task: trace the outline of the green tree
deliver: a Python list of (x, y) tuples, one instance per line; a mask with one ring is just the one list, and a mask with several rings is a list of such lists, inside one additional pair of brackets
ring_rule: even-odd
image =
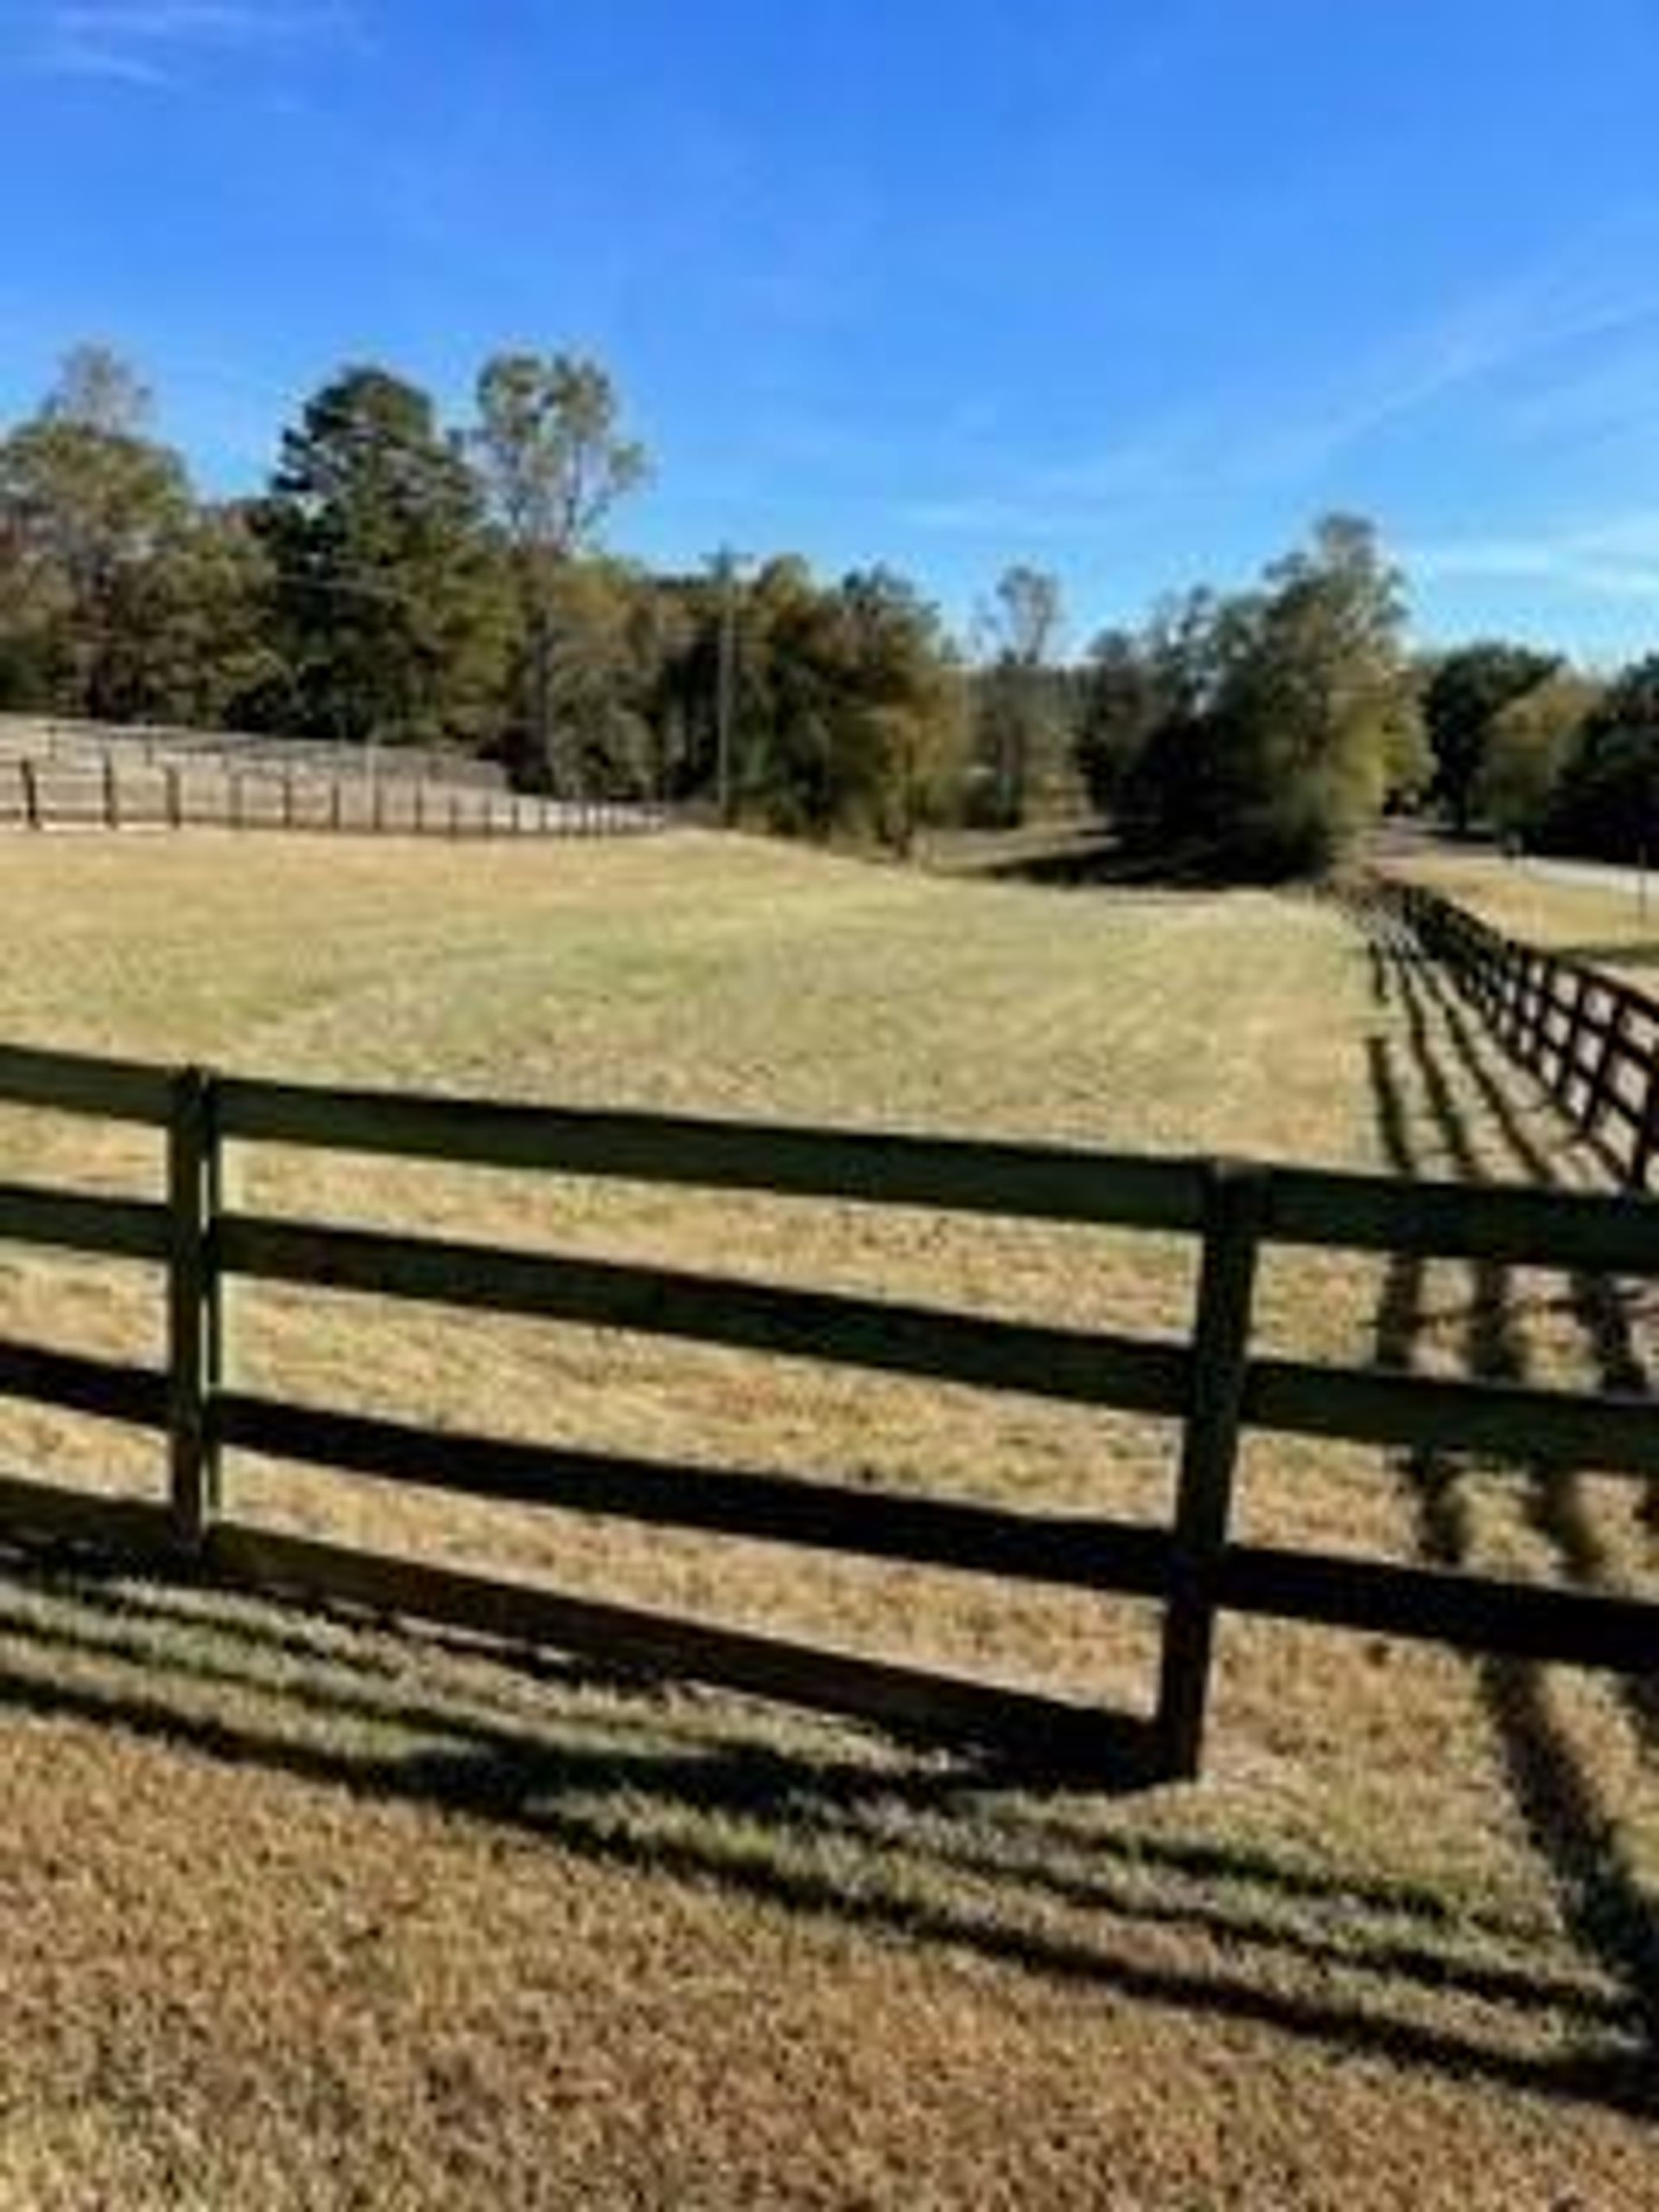
[(107, 437), (138, 440), (149, 435), (153, 423), (154, 396), (137, 370), (113, 349), (95, 340), (76, 344), (61, 358), (57, 379), (39, 410), (42, 420), (99, 433)]
[(1090, 648), (1088, 659), (1077, 681), (1074, 749), (1078, 771), (1092, 804), (1103, 814), (1113, 810), (1135, 760), (1163, 717), (1166, 702), (1160, 671), (1141, 638), (1116, 628), (1102, 633)]
[(902, 856), (909, 856), (919, 823), (942, 811), (960, 777), (965, 704), (958, 675), (938, 611), (902, 576), (880, 567), (850, 573), (839, 586), (836, 612), (842, 632), (845, 693), (836, 723), (831, 804), (836, 823), (870, 834)]
[(964, 716), (961, 680), (938, 613), (904, 579), (881, 569), (853, 572), (833, 588), (820, 587), (803, 562), (788, 557), (770, 562), (741, 594), (738, 722), (741, 741), (735, 766), (739, 810), (787, 834), (879, 842), (900, 853), (909, 850), (918, 823), (933, 815), (960, 779)]
[(149, 404), (135, 375), (105, 349), (84, 346), (67, 356), (59, 381), (37, 411), (0, 443), (0, 559), (6, 610), (0, 620), (0, 666), (18, 701), (116, 721), (143, 713), (151, 691), (157, 601), (165, 569), (189, 534), (194, 511), (188, 477), (180, 457), (142, 434)]
[(1498, 713), (1552, 674), (1560, 665), (1559, 658), (1523, 645), (1497, 640), (1481, 640), (1447, 652), (1433, 664), (1423, 692), (1423, 716), (1434, 762), (1433, 795), (1446, 810), (1458, 834), (1465, 836), (1470, 827), (1484, 754)]
[(832, 709), (838, 677), (836, 641), (831, 635), (824, 599), (804, 562), (795, 556), (778, 556), (766, 563), (750, 583), (739, 590), (736, 615), (741, 647), (736, 664), (736, 747), (731, 770), (737, 813), (787, 834), (821, 836), (832, 825), (830, 768)]
[(1024, 563), (1005, 569), (977, 623), (985, 661), (976, 686), (978, 751), (988, 791), (987, 816), (1002, 827), (1020, 823), (1036, 795), (1055, 798), (1071, 761), (1072, 732), (1069, 727), (1067, 687), (1057, 679), (1052, 664), (1065, 623), (1060, 585), (1055, 576)]
[(1474, 810), (1505, 835), (1532, 842), (1546, 824), (1563, 774), (1582, 741), (1586, 725), (1602, 697), (1602, 686), (1564, 667), (1510, 700), (1492, 719), (1472, 798)]
[(675, 692), (667, 680), (667, 663), (687, 642), (684, 624), (648, 578), (620, 562), (599, 557), (565, 561), (549, 578), (546, 604), (556, 644), (550, 665), (548, 701), (553, 757), (562, 763), (569, 789), (630, 797), (658, 791), (664, 775), (664, 718), (671, 717)]
[(1637, 661), (1621, 672), (1586, 720), (1580, 738), (1561, 767), (1542, 826), (1542, 840), (1556, 849), (1583, 853), (1626, 863), (1652, 859), (1659, 851), (1659, 654)]
[[(644, 448), (620, 432), (619, 398), (608, 374), (596, 363), (570, 354), (505, 353), (489, 359), (478, 378), (475, 423), (470, 442), (493, 515), (509, 550), (519, 604), (524, 641), (518, 685), (526, 750), (538, 781), (574, 789), (580, 768), (558, 702), (572, 678), (559, 672), (561, 599), (570, 601), (561, 572), (593, 545), (612, 509), (648, 472)], [(580, 658), (582, 642), (567, 640)]]
[(1197, 593), (1160, 615), (1143, 647), (1162, 705), (1121, 791), (1122, 826), (1132, 844), (1236, 874), (1271, 877), (1321, 871), (1377, 810), (1414, 749), (1414, 689), (1402, 645), (1404, 613), (1399, 575), (1382, 558), (1370, 524), (1339, 514), (1316, 524), (1312, 543), (1269, 567), (1257, 591), (1222, 599)]
[(484, 528), (480, 492), (457, 441), (441, 431), (430, 397), (416, 387), (378, 366), (346, 368), (308, 402), (298, 423), (283, 433), (281, 463), (258, 514), (258, 528), (273, 564), (278, 644), (292, 671), (300, 717), (308, 730), (357, 742), (478, 742), (497, 728), (510, 634), (502, 566)]
[(245, 503), (202, 505), (169, 546), (155, 577), (153, 628), (145, 678), (147, 717), (206, 728), (283, 727), (296, 713), (289, 670), (274, 641), (275, 570)]
[(631, 795), (640, 792), (665, 800), (684, 786), (695, 743), (695, 718), (688, 701), (688, 665), (696, 641), (696, 619), (683, 596), (669, 581), (644, 571), (632, 571), (628, 626), (639, 712), (646, 734), (643, 779), (627, 788)]
[(1249, 791), (1236, 772), (1235, 732), (1228, 721), (1229, 697), (1255, 641), (1261, 620), (1260, 594), (1221, 595), (1202, 586), (1157, 607), (1139, 644), (1152, 719), (1116, 777), (1115, 815), (1126, 846), (1160, 863), (1223, 867)]

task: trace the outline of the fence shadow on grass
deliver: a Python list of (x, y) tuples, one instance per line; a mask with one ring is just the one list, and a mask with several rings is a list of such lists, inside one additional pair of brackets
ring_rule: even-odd
[[(1547, 1863), (1567, 1923), (1585, 1951), (1619, 1980), (1641, 2015), (1651, 2062), (1659, 2056), (1659, 1906), (1618, 1846), (1581, 1751), (1551, 1703), (1545, 1671), (1536, 1665), (1485, 1656), (1472, 1662), (1516, 1805)], [(1412, 1177), (1425, 1171), (1406, 1103), (1407, 1072), (1433, 1143), (1433, 1169), (1468, 1181), (1494, 1180), (1493, 1154), (1508, 1173), (1553, 1185), (1563, 1179), (1482, 1052), (1462, 1012), (1430, 964), (1395, 942), (1382, 950), (1394, 973), (1390, 997), (1403, 1019), (1406, 1065), (1398, 1065), (1392, 1039), (1376, 1035), (1369, 1044), (1375, 1116), (1384, 1154), (1395, 1172)], [(1528, 1379), (1527, 1305), (1504, 1264), (1471, 1262), (1471, 1296), (1462, 1315), (1462, 1365), (1470, 1375), (1502, 1382)], [(1589, 1587), (1606, 1586), (1611, 1563), (1577, 1476), (1539, 1468), (1526, 1478), (1525, 1516), (1565, 1580)], [(1417, 1450), (1398, 1463), (1416, 1510), (1420, 1550), (1432, 1564), (1453, 1569), (1473, 1565), (1475, 1541), (1468, 1471), (1443, 1452)], [(1580, 1272), (1571, 1281), (1567, 1306), (1604, 1388), (1631, 1393), (1649, 1387), (1624, 1292), (1607, 1279)], [(1377, 1363), (1399, 1369), (1414, 1363), (1427, 1326), (1422, 1262), (1396, 1258), (1385, 1275), (1374, 1330)], [(1659, 1741), (1659, 1678), (1624, 1677), (1618, 1688), (1649, 1754)]]
[[(536, 1835), (593, 1864), (691, 1881), (916, 1944), (969, 1953), (1013, 1970), (1177, 2012), (1258, 2025), (1324, 2046), (1556, 2098), (1659, 2114), (1647, 2013), (1628, 1984), (1550, 1951), (1539, 1925), (1397, 1880), (1347, 1876), (1258, 1846), (1173, 1835), (1125, 1820), (1104, 1827), (1065, 1796), (1014, 1789), (962, 1763), (894, 1756), (875, 1741), (810, 1728), (786, 1738), (709, 1700), (645, 1695), (543, 1661), (539, 1680), (422, 1635), (344, 1623), (194, 1588), (122, 1580), (13, 1554), (0, 1560), (0, 1710), (106, 1728), (212, 1761), (447, 1810)], [(1186, 1937), (1192, 1957), (1171, 1962), (1171, 1942)]]

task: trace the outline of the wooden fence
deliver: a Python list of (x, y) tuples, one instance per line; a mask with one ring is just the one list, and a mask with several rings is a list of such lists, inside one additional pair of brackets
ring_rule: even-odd
[(365, 744), (174, 725), (112, 723), (87, 719), (0, 713), (0, 761), (29, 759), (40, 763), (96, 768), (107, 755), (128, 766), (194, 765), (280, 772), (286, 767), (348, 780), (363, 775), (372, 760), (385, 777), (505, 791), (510, 786), (503, 765), (444, 748), (393, 743), (372, 750)]
[[(1468, 1187), (1294, 1168), (536, 1108), (295, 1086), (10, 1048), (0, 1051), (0, 1101), (147, 1125), (166, 1139), (164, 1202), (0, 1185), (0, 1239), (154, 1266), (166, 1284), (168, 1360), (155, 1369), (0, 1341), (0, 1394), (135, 1425), (170, 1440), (169, 1500), (121, 1502), (19, 1479), (0, 1484), (0, 1523), (16, 1534), (90, 1541), (158, 1571), (181, 1562), (234, 1586), (305, 1595), (634, 1664), (878, 1723), (982, 1743), (1068, 1774), (1197, 1772), (1217, 1618), (1257, 1614), (1587, 1665), (1644, 1671), (1659, 1662), (1659, 1602), (1234, 1541), (1230, 1514), (1243, 1428), (1493, 1455), (1504, 1461), (1659, 1477), (1659, 1421), (1649, 1400), (1305, 1363), (1252, 1350), (1253, 1286), (1265, 1246), (1326, 1247), (1652, 1275), (1659, 1271), (1659, 1206), (1640, 1200), (1523, 1188)], [(427, 1429), (238, 1389), (228, 1366), (223, 1293), (240, 1278), (648, 1333), (1163, 1418), (1179, 1436), (1175, 1508), (1170, 1527), (809, 1482), (777, 1471), (717, 1470)], [(1190, 1338), (1164, 1340), (1013, 1321), (916, 1304), (265, 1217), (228, 1202), (227, 1149), (266, 1144), (1175, 1234), (1199, 1240), (1198, 1290)], [(1141, 1718), (1046, 1694), (281, 1534), (234, 1515), (226, 1473), (241, 1451), (388, 1481), (659, 1525), (1161, 1600), (1166, 1619), (1156, 1701)]]
[(1582, 1133), (1599, 1140), (1625, 1184), (1639, 1192), (1648, 1190), (1659, 1150), (1659, 1001), (1582, 963), (1510, 938), (1452, 902), (1417, 885), (1385, 878), (1380, 893), (1429, 956), (1439, 962), (1512, 1057), (1541, 1081)]
[(667, 822), (663, 810), (636, 804), (548, 798), (461, 783), (364, 773), (324, 776), (309, 768), (243, 767), (220, 760), (147, 762), (111, 754), (99, 762), (52, 763), (25, 757), (0, 764), (0, 828), (31, 830), (174, 830), (202, 827), (448, 837), (618, 836), (658, 830)]

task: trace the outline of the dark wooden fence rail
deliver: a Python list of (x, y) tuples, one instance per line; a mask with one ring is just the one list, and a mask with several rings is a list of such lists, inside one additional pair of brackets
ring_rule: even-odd
[[(118, 1502), (18, 1478), (0, 1482), (0, 1526), (102, 1545), (158, 1570), (181, 1561), (236, 1586), (285, 1592), (601, 1656), (910, 1730), (980, 1742), (1067, 1772), (1197, 1772), (1217, 1618), (1254, 1613), (1595, 1666), (1643, 1670), (1659, 1664), (1659, 1602), (1235, 1541), (1229, 1527), (1238, 1440), (1243, 1428), (1480, 1452), (1529, 1470), (1546, 1464), (1659, 1477), (1659, 1421), (1649, 1400), (1319, 1364), (1250, 1351), (1255, 1263), (1270, 1243), (1659, 1274), (1659, 1205), (1610, 1196), (1406, 1182), (1320, 1171), (327, 1090), (16, 1049), (1, 1049), (0, 1101), (147, 1124), (166, 1139), (167, 1198), (151, 1202), (0, 1185), (0, 1237), (164, 1269), (169, 1355), (158, 1370), (0, 1341), (0, 1394), (136, 1425), (169, 1441), (168, 1503)], [(618, 1328), (1135, 1412), (1179, 1425), (1179, 1480), (1173, 1528), (855, 1488), (760, 1469), (715, 1469), (426, 1429), (238, 1389), (226, 1368), (225, 1288), (239, 1277)], [(1016, 1322), (915, 1304), (269, 1217), (226, 1202), (226, 1147), (265, 1142), (555, 1173), (1103, 1225), (1197, 1237), (1202, 1264), (1190, 1343)], [(236, 1519), (226, 1498), (226, 1460), (235, 1451), (331, 1467), (356, 1478), (1162, 1601), (1166, 1627), (1156, 1705), (1143, 1717), (1105, 1712), (1074, 1700), (299, 1538)]]
[(1382, 878), (1376, 893), (1411, 931), (1425, 953), (1440, 963), (1511, 1056), (1538, 1078), (1585, 1135), (1598, 1139), (1624, 1180), (1637, 1192), (1649, 1189), (1659, 1149), (1659, 1001), (1586, 964), (1508, 937), (1462, 907), (1421, 886)]

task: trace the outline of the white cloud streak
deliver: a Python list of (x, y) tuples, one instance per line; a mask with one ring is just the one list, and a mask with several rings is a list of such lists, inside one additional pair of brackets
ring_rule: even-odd
[[(903, 504), (899, 518), (911, 527), (944, 537), (1063, 537), (1217, 498), (1300, 491), (1341, 497), (1332, 473), (1376, 438), (1471, 396), (1496, 403), (1523, 391), (1529, 435), (1586, 441), (1605, 432), (1613, 392), (1585, 391), (1584, 349), (1624, 343), (1649, 359), (1659, 326), (1659, 281), (1650, 277), (1653, 225), (1638, 223), (1607, 266), (1606, 238), (1580, 240), (1580, 250), (1451, 303), (1445, 311), (1378, 346), (1339, 375), (1294, 390), (1230, 391), (1126, 427), (1121, 439), (1091, 451), (983, 473), (972, 482), (944, 484)], [(1582, 548), (1586, 574), (1604, 573)], [(1560, 416), (1552, 418), (1551, 394), (1563, 398)], [(1632, 401), (1632, 377), (1616, 397)]]
[(1404, 549), (1403, 562), (1413, 577), (1431, 583), (1522, 584), (1562, 593), (1648, 607), (1659, 602), (1659, 510), (1643, 510), (1593, 521), (1521, 532), (1427, 542)]
[(47, 0), (38, 10), (29, 61), (41, 73), (105, 79), (139, 86), (162, 87), (177, 83), (191, 65), (212, 59), (245, 57), (356, 36), (357, 16), (342, 0)]

